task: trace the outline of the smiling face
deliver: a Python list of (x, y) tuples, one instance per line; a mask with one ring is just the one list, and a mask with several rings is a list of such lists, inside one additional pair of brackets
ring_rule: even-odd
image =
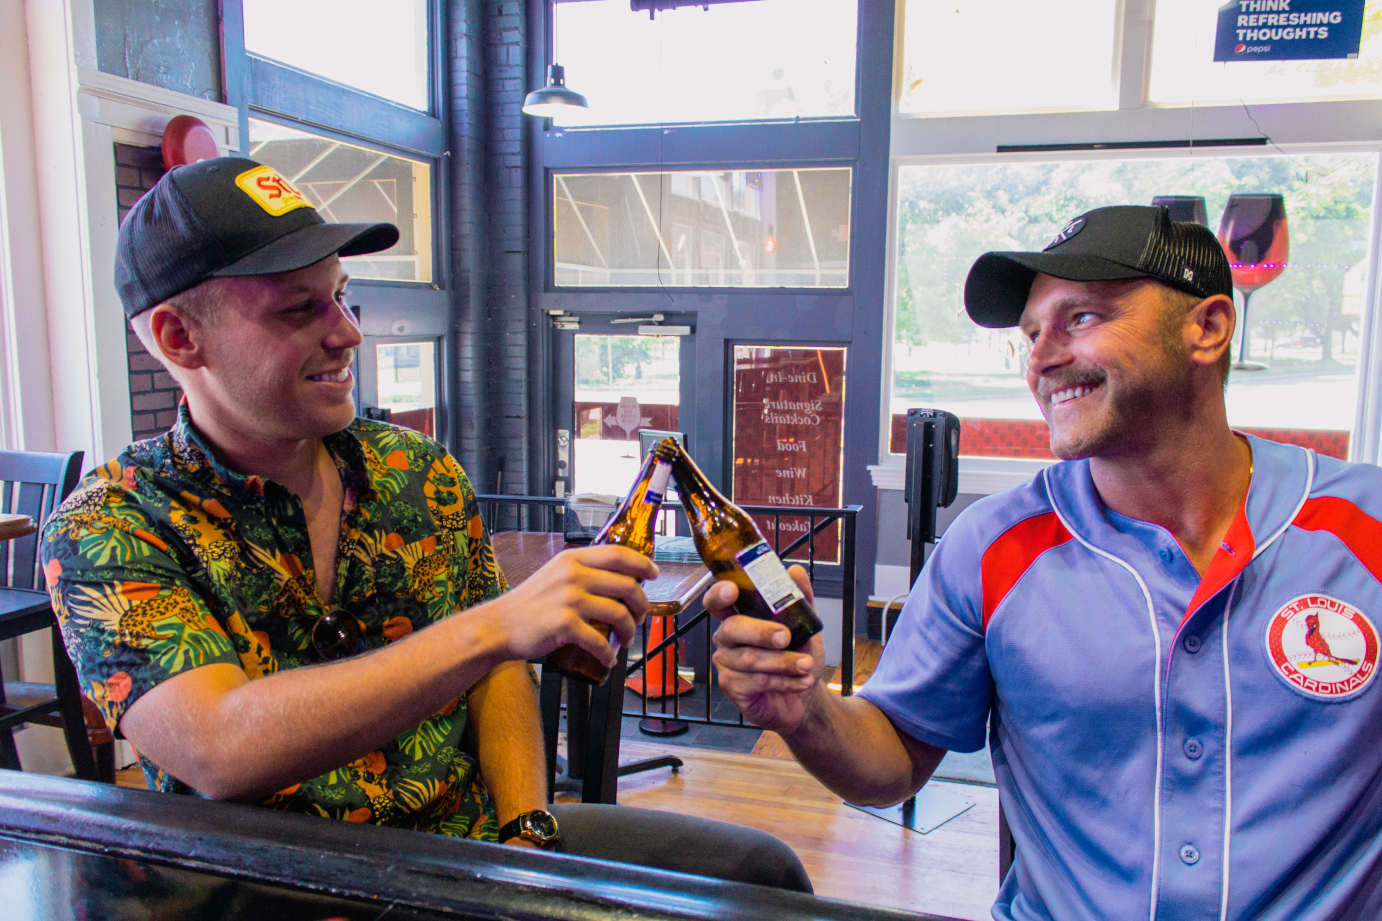
[(209, 322), (194, 326), (200, 365), (186, 382), (190, 408), (198, 428), (229, 455), (292, 446), (307, 439), (317, 439), (347, 427), (355, 413), (351, 365), (362, 338), (354, 317), (344, 300), (347, 277), (334, 255), (302, 270), (280, 274), (213, 279), (221, 303)]
[(1190, 416), (1193, 397), (1191, 362), (1183, 339), (1186, 319), (1182, 298), (1151, 279), (1093, 283), (1070, 281), (1037, 274), (1018, 325), (1032, 344), (1026, 379), (1049, 426), (1051, 450), (1059, 458), (1131, 456), (1148, 451), (1168, 428)]

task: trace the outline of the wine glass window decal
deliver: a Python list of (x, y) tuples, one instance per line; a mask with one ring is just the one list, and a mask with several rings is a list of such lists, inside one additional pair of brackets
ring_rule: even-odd
[(1234, 287), (1242, 292), (1243, 307), (1239, 322), (1241, 331), (1237, 359), (1231, 367), (1241, 370), (1263, 370), (1267, 365), (1249, 360), (1248, 347), (1249, 300), (1255, 291), (1279, 277), (1286, 268), (1288, 253), (1288, 236), (1283, 195), (1278, 194), (1231, 194), (1219, 224), (1218, 237), (1229, 260)]
[(1173, 221), (1184, 222), (1194, 222), (1208, 227), (1206, 202), (1204, 196), (1176, 195), (1158, 195), (1153, 198), (1151, 204), (1155, 206), (1164, 206), (1168, 208), (1169, 216)]

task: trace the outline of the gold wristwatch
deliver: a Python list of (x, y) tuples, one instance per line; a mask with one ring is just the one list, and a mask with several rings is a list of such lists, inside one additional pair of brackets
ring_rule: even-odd
[(516, 837), (520, 837), (545, 849), (553, 849), (560, 841), (560, 834), (555, 817), (545, 810), (538, 809), (520, 814), (500, 828), (499, 833), (499, 842), (505, 842)]

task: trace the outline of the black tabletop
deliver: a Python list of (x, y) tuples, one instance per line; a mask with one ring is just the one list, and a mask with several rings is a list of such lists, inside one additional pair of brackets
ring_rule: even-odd
[(0, 770), (0, 916), (8, 921), (214, 919), (317, 921), (371, 919), (637, 919), (771, 918), (786, 921), (917, 921), (922, 917), (771, 889), (570, 856), (278, 812), (253, 806)]

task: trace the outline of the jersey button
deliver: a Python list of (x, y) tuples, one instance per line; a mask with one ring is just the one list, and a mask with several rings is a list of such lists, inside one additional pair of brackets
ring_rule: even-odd
[(1186, 756), (1193, 760), (1200, 758), (1203, 753), (1203, 748), (1201, 743), (1195, 738), (1189, 738), (1185, 740), (1183, 748)]
[(1194, 654), (1200, 650), (1202, 643), (1200, 638), (1196, 635), (1192, 634), (1188, 634), (1183, 638), (1182, 643), (1183, 648), (1189, 653)]
[(1159, 552), (1160, 557), (1165, 564), (1169, 565), (1175, 560), (1175, 553), (1173, 549), (1169, 547), (1162, 547)]
[(1180, 859), (1187, 865), (1194, 865), (1200, 860), (1200, 853), (1194, 845), (1190, 844), (1185, 844), (1180, 847), (1179, 852)]

